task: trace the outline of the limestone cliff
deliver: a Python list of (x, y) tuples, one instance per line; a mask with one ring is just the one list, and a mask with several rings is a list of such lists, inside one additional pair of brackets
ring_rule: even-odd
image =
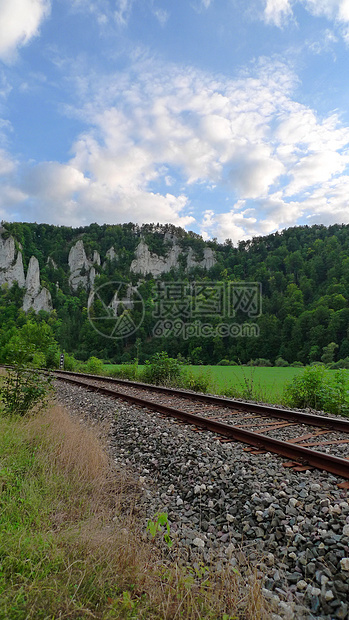
[[(151, 274), (155, 277), (159, 276), (164, 273), (168, 273), (172, 268), (177, 269), (179, 266), (179, 256), (183, 253), (181, 248), (176, 242), (174, 235), (165, 241), (174, 243), (164, 258), (154, 253), (151, 253), (143, 238), (140, 242), (135, 252), (136, 258), (132, 261), (130, 271), (144, 275)], [(213, 250), (210, 248), (204, 248), (204, 259), (198, 262), (194, 257), (194, 251), (189, 247), (186, 258), (187, 266), (187, 270), (197, 267), (206, 269), (210, 269), (216, 262)]]
[(148, 246), (142, 238), (135, 252), (136, 258), (132, 261), (130, 269), (132, 272), (144, 275), (151, 274), (155, 277), (168, 272), (173, 268), (178, 268), (178, 258), (181, 252), (180, 246), (174, 244), (165, 257), (159, 256), (150, 252)]
[(204, 248), (204, 257), (202, 261), (197, 261), (194, 257), (194, 253), (191, 247), (189, 247), (187, 257), (187, 269), (189, 270), (196, 267), (200, 267), (206, 269), (210, 269), (216, 262), (213, 250), (210, 248)]
[(16, 280), (20, 287), (24, 287), (25, 283), (25, 279), (22, 256), (20, 249), (17, 251), (13, 237), (9, 237), (8, 239), (4, 240), (0, 234), (0, 285), (6, 283), (10, 286), (12, 286)]
[(89, 281), (89, 275), (91, 264), (88, 260), (85, 252), (84, 245), (82, 240), (78, 240), (74, 246), (70, 250), (68, 260), (70, 272), (69, 281), (71, 287), (75, 292), (81, 284), (85, 288), (87, 288)]
[(42, 310), (49, 312), (52, 310), (52, 302), (50, 293), (46, 288), (42, 288), (40, 282), (40, 272), (39, 263), (36, 257), (32, 256), (29, 263), (25, 283), (26, 290), (23, 302), (23, 309), (26, 313), (32, 307), (36, 313)]
[(32, 255), (29, 263), (26, 278), (24, 273), (22, 251), (20, 243), (17, 250), (14, 238), (11, 236), (4, 240), (1, 234), (4, 230), (0, 230), (0, 285), (7, 283), (11, 287), (16, 281), (20, 287), (26, 289), (22, 307), (26, 313), (31, 307), (37, 312), (44, 310), (48, 312), (52, 310), (52, 305), (51, 296), (48, 290), (41, 287), (40, 280), (40, 272), (38, 260)]

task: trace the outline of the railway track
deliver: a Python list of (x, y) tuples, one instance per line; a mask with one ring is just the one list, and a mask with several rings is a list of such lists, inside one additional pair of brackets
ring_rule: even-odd
[[(237, 401), (220, 397), (193, 393), (175, 389), (93, 375), (85, 375), (63, 371), (57, 371), (53, 373), (56, 378), (114, 398), (120, 399), (167, 416), (178, 422), (193, 425), (198, 432), (206, 430), (210, 431), (221, 441), (238, 441), (250, 446), (245, 449), (255, 453), (270, 452), (278, 454), (291, 460), (283, 465), (301, 471), (313, 467), (327, 471), (349, 480), (349, 421), (343, 418), (317, 415), (252, 403)], [(343, 482), (339, 485), (349, 489), (349, 482)]]

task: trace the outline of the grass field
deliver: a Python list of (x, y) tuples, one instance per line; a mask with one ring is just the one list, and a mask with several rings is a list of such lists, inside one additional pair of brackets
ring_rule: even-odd
[[(303, 369), (299, 368), (283, 367), (279, 368), (273, 367), (269, 368), (259, 367), (233, 366), (191, 366), (183, 366), (186, 372), (196, 375), (205, 375), (209, 380), (209, 384), (208, 391), (212, 393), (234, 395), (237, 393), (246, 398), (256, 399), (274, 403), (281, 402), (283, 390), (286, 384)], [(119, 365), (104, 365), (106, 374), (123, 366)], [(143, 366), (138, 366), (140, 374)]]
[(216, 393), (227, 393), (236, 391), (244, 393), (246, 397), (257, 398), (266, 402), (281, 402), (283, 390), (286, 384), (303, 369), (287, 367), (286, 368), (266, 367), (226, 366), (189, 366), (188, 369), (193, 373), (207, 373), (210, 378), (210, 382), (212, 386), (212, 391)]
[[(204, 376), (208, 378), (208, 392), (218, 394), (224, 394), (228, 396), (253, 400), (257, 400), (268, 403), (279, 404), (283, 404), (283, 393), (286, 385), (291, 382), (293, 378), (303, 372), (304, 368), (286, 367), (260, 367), (238, 366), (191, 366), (184, 366), (184, 370), (191, 375)], [(104, 370), (106, 374), (120, 368), (124, 367), (120, 365), (104, 365)], [(347, 386), (349, 391), (349, 371), (343, 371), (347, 377)], [(336, 371), (332, 370), (327, 371), (335, 376)], [(141, 376), (143, 365), (138, 367)]]

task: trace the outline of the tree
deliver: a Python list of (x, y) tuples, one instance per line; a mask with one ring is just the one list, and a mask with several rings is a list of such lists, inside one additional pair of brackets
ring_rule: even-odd
[(338, 350), (338, 346), (336, 343), (332, 342), (327, 345), (327, 346), (323, 347), (323, 354), (321, 357), (321, 361), (322, 361), (326, 364), (331, 364), (334, 360), (334, 355), (337, 348)]

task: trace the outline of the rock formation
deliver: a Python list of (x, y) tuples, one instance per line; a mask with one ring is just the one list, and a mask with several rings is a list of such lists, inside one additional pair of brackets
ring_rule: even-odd
[(40, 282), (40, 272), (39, 263), (36, 257), (32, 256), (29, 263), (25, 283), (26, 291), (23, 302), (23, 309), (26, 313), (32, 307), (36, 313), (42, 310), (49, 312), (52, 310), (52, 302), (50, 293), (46, 288), (42, 288)]
[[(69, 283), (72, 289), (76, 291), (81, 284), (86, 289), (94, 282), (95, 269), (91, 270), (92, 264), (87, 258), (82, 240), (78, 240), (74, 246), (70, 250), (68, 260), (70, 270)], [(90, 272), (92, 271), (92, 279)]]
[(97, 264), (99, 267), (101, 264), (101, 258), (99, 252), (96, 250), (94, 250), (92, 262), (93, 264)]
[[(135, 252), (136, 258), (132, 261), (130, 271), (144, 275), (151, 274), (155, 277), (159, 276), (163, 273), (169, 272), (172, 268), (177, 269), (179, 265), (178, 259), (182, 251), (179, 245), (177, 245), (173, 234), (170, 239), (169, 235), (166, 241), (174, 243), (165, 257), (159, 256), (155, 253), (151, 253), (143, 238), (140, 242)], [(194, 251), (190, 247), (187, 254), (187, 270), (191, 269), (195, 267), (200, 267), (206, 269), (210, 269), (216, 262), (213, 250), (210, 248), (204, 248), (204, 259), (198, 262), (194, 257)]]
[(131, 264), (130, 270), (135, 273), (139, 273), (143, 275), (151, 274), (155, 277), (168, 272), (173, 268), (178, 268), (178, 258), (181, 252), (180, 247), (174, 244), (168, 253), (164, 258), (155, 254), (151, 253), (145, 241), (142, 238), (135, 252), (136, 257)]
[(5, 240), (0, 236), (0, 285), (6, 283), (10, 286), (12, 286), (16, 280), (20, 287), (24, 287), (25, 283), (25, 279), (22, 256), (21, 250), (16, 251), (15, 241), (12, 236)]
[(187, 257), (187, 269), (189, 270), (196, 267), (200, 267), (209, 270), (216, 262), (213, 250), (210, 248), (204, 248), (204, 257), (201, 261), (197, 261), (194, 257), (194, 253), (193, 249), (189, 246)]
[(111, 261), (117, 258), (117, 255), (113, 246), (110, 246), (112, 247), (108, 249), (106, 253), (106, 259), (109, 259)]

